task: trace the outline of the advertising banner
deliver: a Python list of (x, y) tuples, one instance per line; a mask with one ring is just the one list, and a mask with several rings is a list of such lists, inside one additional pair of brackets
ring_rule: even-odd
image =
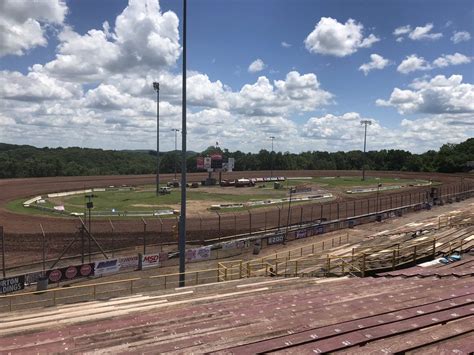
[(283, 243), (285, 239), (285, 238), (284, 234), (280, 234), (276, 235), (268, 237), (267, 242), (268, 245), (279, 244)]
[(204, 157), (197, 157), (197, 169), (202, 169), (206, 168), (204, 166)]
[(150, 268), (153, 267), (159, 267), (160, 265), (160, 254), (147, 254), (145, 255), (141, 255), (141, 268), (144, 269)]
[(116, 259), (111, 259), (96, 261), (95, 264), (95, 270), (94, 275), (97, 276), (102, 276), (118, 272), (120, 268), (119, 264), (118, 259), (114, 258)]
[(304, 230), (300, 230), (296, 231), (296, 239), (306, 238), (308, 235), (307, 236), (307, 231), (305, 228)]
[(46, 275), (48, 278), (48, 283), (54, 283), (62, 281), (66, 281), (71, 280), (77, 278), (92, 276), (94, 275), (95, 263), (90, 263), (86, 264), (66, 267), (58, 269), (50, 270), (47, 271)]
[(204, 160), (204, 169), (210, 169), (211, 167), (211, 157), (205, 157)]
[(197, 248), (186, 250), (186, 260), (189, 261), (208, 260), (211, 256), (211, 249), (210, 245), (205, 247)]
[(37, 283), (41, 277), (42, 277), (43, 273), (42, 271), (39, 271), (35, 272), (29, 273), (25, 275), (25, 285), (29, 285)]
[(25, 285), (25, 275), (20, 275), (22, 276), (18, 276), (7, 278), (0, 280), (0, 294), (5, 294), (17, 291), (24, 289)]
[(134, 256), (126, 257), (122, 257), (118, 258), (119, 270), (134, 270), (138, 268), (139, 260), (138, 254)]
[(324, 232), (324, 226), (316, 226), (312, 228), (314, 229), (313, 230), (314, 234), (323, 234)]

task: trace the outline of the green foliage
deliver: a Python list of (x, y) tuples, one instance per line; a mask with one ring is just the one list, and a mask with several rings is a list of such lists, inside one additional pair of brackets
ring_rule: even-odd
[[(293, 170), (360, 170), (365, 163), (367, 169), (376, 170), (458, 172), (468, 171), (467, 161), (474, 161), (474, 137), (459, 144), (444, 144), (438, 152), (432, 150), (419, 155), (400, 150), (369, 151), (365, 159), (362, 151), (337, 152), (333, 153), (316, 151), (309, 151), (298, 154), (286, 152), (271, 152), (264, 149), (257, 153), (230, 152), (226, 149), (208, 147), (201, 155), (221, 152), (225, 158), (234, 157), (236, 170), (244, 171), (259, 170)], [(156, 172), (156, 151), (116, 151), (75, 147), (67, 148), (37, 148), (26, 145), (0, 144), (0, 178), (97, 175), (151, 174)], [(176, 165), (178, 174), (181, 170), (181, 153), (172, 151), (160, 154), (160, 172), (165, 173), (173, 173)], [(187, 172), (196, 172), (196, 152), (187, 152)]]

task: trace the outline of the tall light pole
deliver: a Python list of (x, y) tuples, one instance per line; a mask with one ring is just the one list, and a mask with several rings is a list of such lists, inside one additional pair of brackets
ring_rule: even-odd
[(185, 258), (186, 236), (186, 172), (187, 168), (186, 161), (186, 131), (187, 133), (186, 126), (186, 49), (187, 51), (186, 42), (186, 16), (187, 0), (183, 0), (183, 25), (182, 29), (183, 33), (182, 72), (182, 126), (181, 130), (182, 134), (182, 146), (181, 191), (181, 210), (179, 224), (179, 237), (178, 241), (179, 253), (179, 287), (185, 287)]
[(271, 177), (273, 177), (274, 160), (274, 141), (275, 137), (273, 136), (268, 137), (270, 138), (272, 143), (271, 154)]
[(156, 196), (160, 195), (159, 194), (159, 179), (160, 165), (159, 144), (159, 90), (160, 92), (159, 83), (157, 82), (153, 82), (153, 87), (157, 94), (157, 139), (156, 143), (157, 147), (157, 159), (156, 180)]
[(366, 142), (367, 130), (367, 126), (372, 124), (373, 123), (369, 120), (362, 120), (360, 121), (361, 125), (365, 125), (364, 134), (364, 156), (362, 170), (362, 180), (365, 181), (365, 164), (367, 159), (366, 158)]
[(175, 157), (174, 166), (174, 180), (177, 180), (177, 155), (176, 157), (177, 149), (177, 132), (181, 131), (180, 130), (176, 128), (172, 128), (172, 130), (174, 133), (175, 139), (174, 144), (174, 159)]

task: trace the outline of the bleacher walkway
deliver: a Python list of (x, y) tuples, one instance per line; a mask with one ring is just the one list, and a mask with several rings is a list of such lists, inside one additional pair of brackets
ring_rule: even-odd
[(300, 354), (310, 353), (345, 352), (362, 354), (381, 353), (403, 353), (407, 352), (468, 354), (474, 350), (474, 286), (473, 269), (474, 257), (466, 255), (460, 261), (446, 265), (436, 264), (385, 273), (373, 278), (339, 278), (325, 279), (303, 278), (255, 278), (210, 284), (158, 293), (143, 294), (114, 299), (46, 308), (36, 311), (18, 311), (5, 314), (0, 323), (0, 353), (55, 353), (60, 352), (89, 353), (196, 353), (245, 354), (274, 352)]

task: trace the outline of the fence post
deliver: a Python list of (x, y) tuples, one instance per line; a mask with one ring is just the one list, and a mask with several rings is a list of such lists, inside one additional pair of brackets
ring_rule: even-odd
[(329, 254), (327, 254), (326, 271), (326, 276), (328, 276), (330, 271), (330, 258)]
[(314, 242), (312, 245), (312, 254), (314, 254)]
[(300, 226), (302, 225), (303, 221), (303, 207), (301, 207), (300, 210)]
[(227, 281), (227, 279), (228, 271), (227, 273), (228, 269), (226, 267), (224, 270), (224, 280)]
[(199, 272), (196, 272), (195, 283), (197, 286), (198, 284)]
[(252, 216), (250, 210), (251, 209), (246, 210), (248, 211), (249, 219), (249, 235), (253, 234), (252, 233)]
[(397, 251), (393, 250), (392, 257), (392, 270), (395, 270), (396, 256), (396, 252)]
[(296, 260), (295, 263), (295, 276), (298, 276), (298, 260)]
[(365, 277), (366, 263), (366, 255), (364, 252), (362, 255), (362, 277)]
[(242, 263), (243, 263), (241, 259), (240, 261), (239, 266), (239, 279), (243, 278), (242, 277), (242, 266), (243, 268)]
[(303, 247), (301, 247), (300, 250), (300, 256), (304, 255), (303, 254)]

